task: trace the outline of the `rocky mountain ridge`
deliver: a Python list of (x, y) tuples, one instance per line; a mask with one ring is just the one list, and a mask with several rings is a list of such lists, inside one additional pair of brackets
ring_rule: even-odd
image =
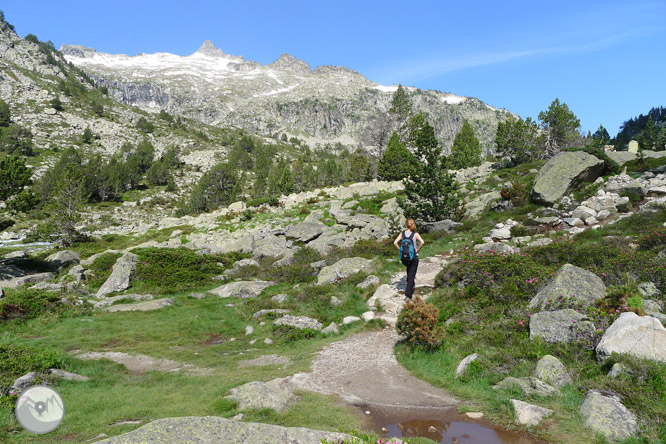
[[(212, 125), (233, 126), (250, 130), (266, 135), (285, 134), (303, 139), (312, 146), (338, 143), (354, 147), (360, 145), (370, 151), (386, 143), (378, 127), (386, 118), (392, 96), (398, 86), (384, 86), (373, 82), (356, 72), (343, 67), (323, 66), (313, 69), (305, 62), (285, 53), (275, 62), (265, 65), (223, 53), (207, 40), (198, 51), (188, 56), (160, 53), (131, 56), (106, 54), (80, 46), (62, 45), (61, 50), (67, 60), (89, 73), (99, 85), (107, 86), (116, 100), (150, 111), (164, 109), (175, 114), (182, 114)], [(435, 91), (427, 91), (409, 87), (408, 91), (415, 109), (428, 113), (445, 151), (449, 149), (465, 118), (473, 125), (486, 152), (491, 151), (497, 124), (512, 113), (493, 108), (476, 99)]]

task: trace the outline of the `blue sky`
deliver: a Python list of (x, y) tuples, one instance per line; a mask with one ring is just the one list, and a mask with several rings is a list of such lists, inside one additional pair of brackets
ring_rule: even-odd
[(582, 129), (595, 131), (601, 123), (615, 136), (622, 122), (657, 106), (666, 106), (666, 0), (600, 1), (499, 1), (452, 2), (447, 0), (414, 2), (382, 1), (163, 1), (119, 0), (114, 2), (11, 0), (0, 7), (21, 36), (32, 33), (55, 44), (81, 44), (105, 52), (130, 54), (164, 52), (186, 55), (195, 52), (204, 40), (211, 40), (225, 52), (268, 64), (287, 52), (313, 66), (338, 65), (354, 69), (374, 81), (387, 85), (402, 84), (479, 98), (490, 105), (510, 110), (524, 117), (535, 118), (556, 97), (567, 104), (581, 120)]

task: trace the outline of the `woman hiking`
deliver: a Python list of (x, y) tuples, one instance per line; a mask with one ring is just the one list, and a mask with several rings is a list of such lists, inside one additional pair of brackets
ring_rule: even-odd
[[(417, 272), (419, 262), (418, 253), (425, 243), (417, 231), (416, 225), (414, 219), (408, 218), (405, 223), (407, 230), (401, 232), (395, 240), (394, 244), (401, 253), (401, 259), (406, 268), (407, 280), (407, 284), (405, 292), (405, 300), (411, 300), (415, 287), (415, 276)], [(413, 253), (408, 252), (411, 247)], [(416, 241), (420, 243), (417, 248)]]

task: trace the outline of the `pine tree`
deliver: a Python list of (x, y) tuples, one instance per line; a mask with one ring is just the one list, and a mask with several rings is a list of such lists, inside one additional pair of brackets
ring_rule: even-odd
[(393, 95), (389, 112), (397, 122), (398, 132), (400, 136), (404, 136), (406, 131), (409, 120), (412, 115), (412, 104), (406, 90), (400, 84)]
[(19, 193), (23, 188), (32, 184), (31, 178), (32, 174), (31, 170), (27, 168), (25, 159), (14, 156), (9, 156), (4, 159), (0, 160), (0, 201), (5, 201), (11, 197)]
[(81, 141), (85, 144), (91, 144), (94, 138), (93, 133), (90, 127), (86, 127), (82, 135)]
[(465, 120), (461, 129), (456, 135), (452, 147), (451, 154), (448, 159), (448, 166), (454, 169), (460, 169), (479, 165), (482, 163), (481, 154), (481, 149), (479, 141), (475, 135), (474, 130), (467, 120)]
[(458, 185), (455, 181), (453, 175), (448, 173), (445, 168), (446, 158), (442, 153), (435, 136), (433, 127), (429, 124), (424, 114), (420, 113), (410, 119), (409, 125), (409, 143), (414, 150), (417, 163), (411, 171), (409, 176), (403, 180), (405, 188), (406, 198), (400, 200), (400, 205), (403, 209), (406, 216), (428, 221), (441, 220), (452, 216), (459, 205), (459, 201), (455, 194)]
[(602, 147), (607, 144), (610, 140), (610, 136), (608, 132), (602, 124), (592, 136), (593, 141), (595, 146)]
[(8, 127), (11, 123), (11, 115), (9, 106), (4, 100), (0, 99), (0, 128), (3, 127)]
[(657, 145), (656, 150), (663, 151), (661, 150), (666, 150), (666, 124), (660, 131)]
[(579, 132), (581, 126), (580, 121), (569, 108), (566, 103), (561, 103), (557, 97), (550, 105), (547, 111), (540, 112), (538, 117), (542, 122), (542, 126), (547, 136), (546, 143), (546, 149), (551, 156), (561, 149), (572, 147), (579, 143), (581, 136)]
[(523, 121), (521, 118), (516, 119), (510, 118), (503, 122), (499, 122), (495, 139), (496, 151), (498, 156), (509, 159), (513, 163), (518, 164), (526, 162), (531, 160), (537, 156), (539, 143), (537, 124), (529, 117)]
[(401, 142), (397, 132), (393, 132), (388, 144), (388, 146), (378, 166), (378, 175), (381, 180), (392, 181), (401, 180), (408, 176), (416, 161), (414, 157), (402, 142)]
[(652, 116), (648, 116), (648, 120), (644, 129), (640, 136), (639, 135), (638, 140), (640, 147), (644, 150), (653, 150), (656, 148), (658, 140), (658, 131)]
[(82, 204), (87, 201), (88, 196), (85, 193), (85, 178), (82, 170), (79, 165), (70, 164), (65, 167), (61, 175), (57, 178), (53, 192), (49, 199), (48, 209), (51, 214), (52, 226), (56, 228), (56, 232), (54, 234), (63, 246), (70, 246), (80, 239), (81, 235), (76, 228), (76, 225), (80, 219), (80, 212)]

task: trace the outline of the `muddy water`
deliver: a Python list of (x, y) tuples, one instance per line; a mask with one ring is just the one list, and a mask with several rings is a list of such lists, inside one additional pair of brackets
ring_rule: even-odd
[[(370, 411), (370, 415), (365, 416), (370, 420), (373, 431), (384, 437), (425, 437), (442, 444), (458, 443), (463, 444), (544, 444), (545, 442), (533, 438), (528, 435), (509, 431), (493, 425), (483, 419), (479, 420), (471, 419), (454, 411), (441, 412), (425, 410), (415, 411), (382, 411), (370, 406), (359, 406), (364, 411)], [(388, 430), (384, 433), (382, 429)]]

